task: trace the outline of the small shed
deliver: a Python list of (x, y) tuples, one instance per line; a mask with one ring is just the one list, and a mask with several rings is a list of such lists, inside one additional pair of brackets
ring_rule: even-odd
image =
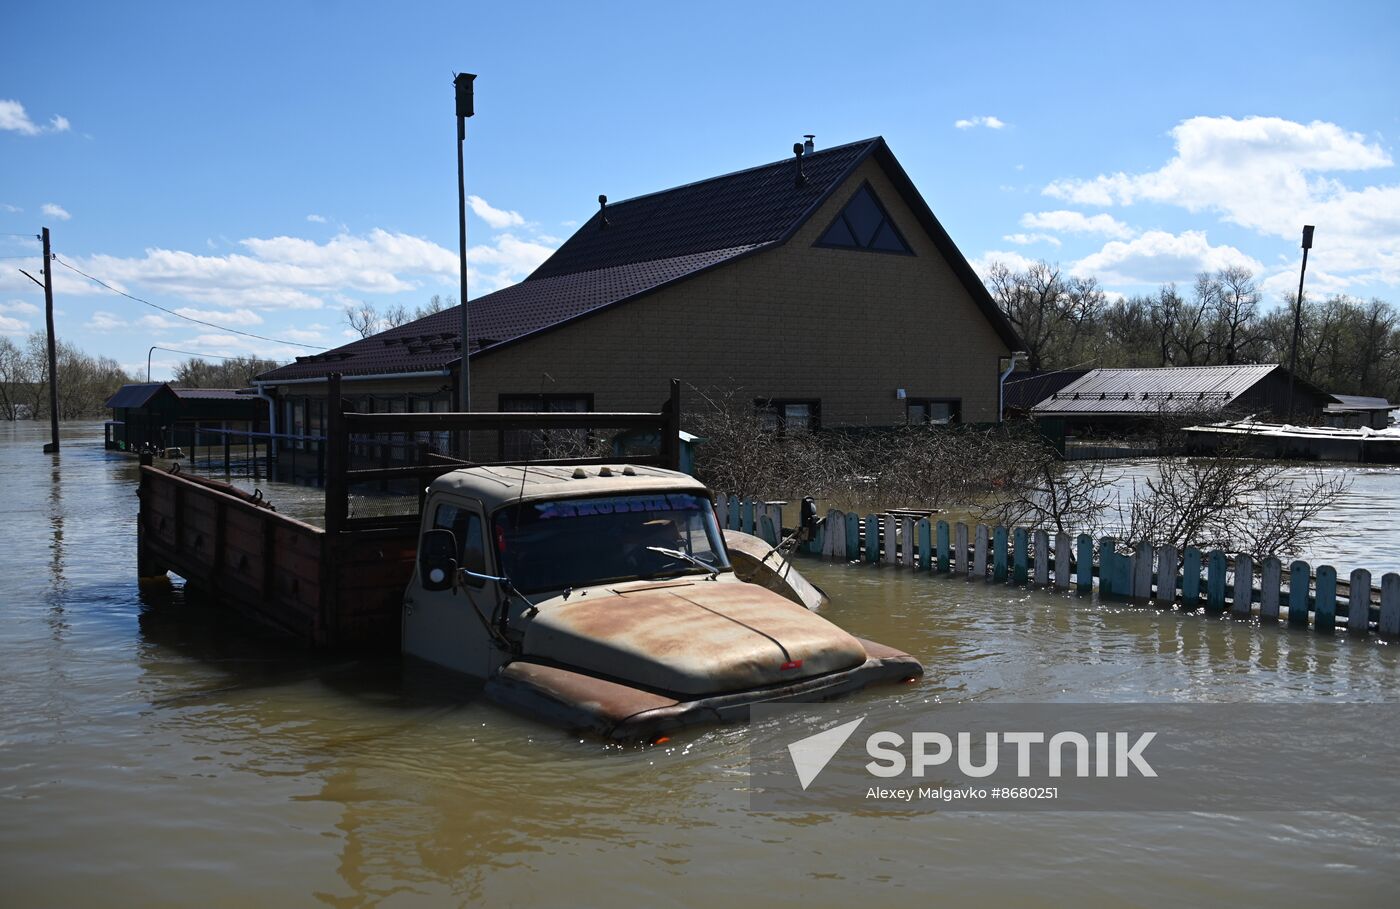
[(1341, 428), (1361, 428), (1384, 429), (1390, 424), (1390, 413), (1398, 407), (1384, 398), (1364, 396), (1333, 394), (1336, 403), (1326, 405), (1324, 413), (1324, 421), (1326, 425)]
[(176, 388), (167, 383), (139, 383), (122, 386), (104, 405), (113, 410), (113, 419), (106, 424), (106, 448), (133, 452), (147, 445), (160, 449), (194, 445), (194, 429), (205, 427), (256, 432), (265, 421), (266, 403), (255, 396), (251, 390), (199, 388)]

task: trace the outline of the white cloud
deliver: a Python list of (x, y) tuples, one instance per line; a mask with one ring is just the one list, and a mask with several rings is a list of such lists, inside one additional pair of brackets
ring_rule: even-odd
[(327, 218), (319, 214), (312, 213), (306, 216), (306, 221), (313, 223), (323, 224), (328, 223)]
[(1001, 120), (994, 116), (976, 116), (969, 118), (956, 120), (953, 124), (956, 129), (965, 130), (980, 127), (996, 130), (1002, 129), (1006, 124)]
[(28, 315), (37, 315), (40, 311), (39, 307), (33, 304), (20, 300), (12, 300), (5, 303), (0, 303), (0, 312), (17, 313)]
[(0, 334), (23, 334), (28, 333), (29, 329), (28, 323), (22, 321), (9, 316), (0, 315)]
[(1037, 260), (1029, 258), (1015, 251), (1005, 251), (993, 250), (986, 253), (982, 256), (971, 260), (970, 264), (980, 277), (985, 280), (991, 270), (992, 266), (999, 264), (1004, 265), (1014, 271), (1024, 271), (1035, 264)]
[(468, 205), (476, 216), (487, 223), (493, 229), (498, 230), (510, 227), (517, 227), (525, 225), (525, 219), (518, 212), (498, 209), (493, 207), (478, 195), (468, 195), (467, 200)]
[(35, 136), (45, 132), (64, 132), (72, 128), (70, 123), (64, 116), (54, 115), (47, 126), (40, 126), (31, 120), (22, 103), (11, 99), (0, 99), (0, 130), (16, 132), (22, 135)]
[(1192, 212), (1212, 211), (1225, 221), (1297, 245), (1303, 223), (1318, 227), (1313, 257), (1319, 268), (1342, 280), (1400, 284), (1400, 183), (1352, 187), (1333, 175), (1393, 167), (1393, 159), (1379, 144), (1331, 123), (1316, 121), (1307, 124), (1271, 117), (1197, 117), (1183, 121), (1171, 131), (1177, 154), (1159, 169), (1141, 174), (1118, 173), (1052, 182), (1042, 190), (1047, 195), (1087, 205), (1129, 205), (1146, 202), (1177, 206)]
[(227, 310), (203, 310), (190, 307), (177, 307), (174, 311), (184, 316), (217, 324), (231, 326), (249, 326), (261, 324), (263, 320), (261, 316), (249, 309)]
[(1003, 236), (1003, 240), (1019, 245), (1030, 245), (1038, 243), (1047, 243), (1057, 247), (1061, 245), (1061, 240), (1053, 235), (1040, 233), (1016, 233)]
[(0, 204), (0, 208), (10, 213), (22, 213), (23, 209), (22, 208), (5, 202), (4, 204)]
[[(479, 281), (485, 281), (487, 292), (496, 290), (514, 283), (529, 274), (552, 254), (554, 248), (532, 240), (524, 240), (508, 233), (498, 236), (491, 245), (473, 247), (468, 250), (469, 275), (475, 288), (481, 288)], [(494, 272), (483, 271), (478, 277), (476, 273), (482, 266), (494, 266)]]
[(1020, 225), (1027, 228), (1068, 233), (1100, 235), (1116, 239), (1127, 239), (1134, 235), (1132, 228), (1108, 214), (1099, 214), (1088, 216), (1080, 212), (1065, 210), (1058, 210), (1035, 213), (1025, 213), (1020, 220)]
[[(211, 322), (233, 326), (252, 325), (257, 312), (268, 309), (317, 309), (369, 294), (408, 294), (426, 287), (456, 287), (459, 265), (457, 253), (424, 238), (376, 229), (362, 235), (340, 234), (324, 242), (288, 236), (243, 239), (239, 244), (243, 251), (222, 255), (154, 248), (135, 258), (99, 254), (67, 261), (124, 292), (165, 302), (162, 298), (197, 304), (189, 312), (208, 311)], [(506, 232), (468, 250), (469, 276), (474, 297), (518, 282), (553, 252), (553, 246)], [(62, 294), (105, 295), (110, 292), (60, 266), (55, 271), (55, 288)], [(28, 280), (0, 268), (0, 292), (27, 290)]]
[(86, 326), (89, 329), (97, 331), (108, 331), (129, 328), (129, 322), (116, 314), (98, 309), (91, 316)]
[(1238, 249), (1229, 245), (1212, 246), (1203, 231), (1188, 231), (1178, 234), (1161, 231), (1148, 231), (1129, 241), (1110, 241), (1098, 252), (1089, 255), (1073, 264), (1070, 269), (1073, 274), (1096, 276), (1106, 283), (1147, 284), (1174, 282), (1189, 282), (1198, 272), (1211, 272), (1230, 266), (1242, 266), (1258, 274), (1263, 270), (1262, 264)]
[(46, 203), (41, 206), (41, 210), (44, 215), (64, 221), (68, 221), (71, 217), (70, 213), (57, 204), (51, 203)]
[(568, 219), (560, 222), (560, 225), (564, 227), (575, 227), (580, 223), (575, 219)]
[(93, 313), (85, 327), (91, 330), (101, 332), (123, 331), (164, 332), (181, 327), (185, 323), (170, 317), (157, 314), (144, 315), (134, 320), (112, 312), (98, 310)]

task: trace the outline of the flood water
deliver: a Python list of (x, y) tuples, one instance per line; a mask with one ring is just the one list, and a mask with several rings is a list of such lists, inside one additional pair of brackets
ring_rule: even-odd
[[(1184, 905), (1390, 905), (1399, 879), (1400, 814), (973, 813), (760, 815), (749, 811), (746, 787), (747, 729), (741, 726), (697, 730), (653, 748), (621, 748), (562, 734), (405, 671), (397, 661), (322, 657), (270, 640), (172, 590), (141, 595), (135, 580), (135, 461), (101, 449), (101, 426), (70, 427), (61, 456), (41, 455), (44, 426), (4, 424), (0, 443), (0, 906), (492, 905), (567, 906)], [(856, 633), (908, 649), (928, 667), (921, 683), (859, 695), (861, 707), (887, 718), (927, 702), (1106, 701), (1400, 701), (1400, 646), (1163, 611), (1110, 606), (1050, 593), (804, 561), (801, 567), (835, 599), (828, 617)], [(1387, 510), (1342, 510), (1365, 524), (1352, 551), (1374, 570), (1395, 570), (1397, 474), (1375, 473), (1374, 487), (1391, 490)]]

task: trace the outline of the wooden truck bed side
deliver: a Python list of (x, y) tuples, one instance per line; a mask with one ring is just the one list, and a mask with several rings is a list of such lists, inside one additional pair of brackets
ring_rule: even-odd
[(182, 476), (147, 466), (141, 469), (139, 493), (141, 505), (138, 529), (139, 574), (145, 578), (172, 571), (205, 596), (314, 646), (397, 650), (402, 595), (412, 573), (416, 546), (416, 523), (341, 533), (334, 542), (324, 530)]

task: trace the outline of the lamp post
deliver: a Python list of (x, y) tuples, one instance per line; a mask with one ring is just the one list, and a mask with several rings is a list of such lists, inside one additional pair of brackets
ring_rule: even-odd
[(152, 346), (148, 349), (147, 373), (147, 383), (151, 383), (152, 367), (152, 355), (155, 350), (159, 349), (164, 351), (187, 355), (201, 358), (208, 357), (227, 360), (239, 358), (235, 356), (228, 356), (208, 354), (168, 348), (156, 345)]
[(1298, 293), (1295, 306), (1295, 317), (1292, 337), (1289, 372), (1288, 419), (1291, 424), (1294, 417), (1294, 391), (1298, 346), (1301, 324), (1301, 309), (1303, 301), (1304, 282), (1309, 249), (1312, 247), (1314, 225), (1304, 225), (1301, 246), (1303, 252)]
[[(460, 73), (454, 79), (457, 125), (457, 166), (459, 205), (460, 334), (461, 354), (459, 388), (459, 411), (470, 412), (469, 345), (468, 278), (467, 269), (466, 201), (464, 173), (464, 144), (466, 132), (465, 120), (474, 115), (474, 73)], [(458, 444), (459, 458), (469, 459), (470, 437), (467, 431), (459, 433)]]

